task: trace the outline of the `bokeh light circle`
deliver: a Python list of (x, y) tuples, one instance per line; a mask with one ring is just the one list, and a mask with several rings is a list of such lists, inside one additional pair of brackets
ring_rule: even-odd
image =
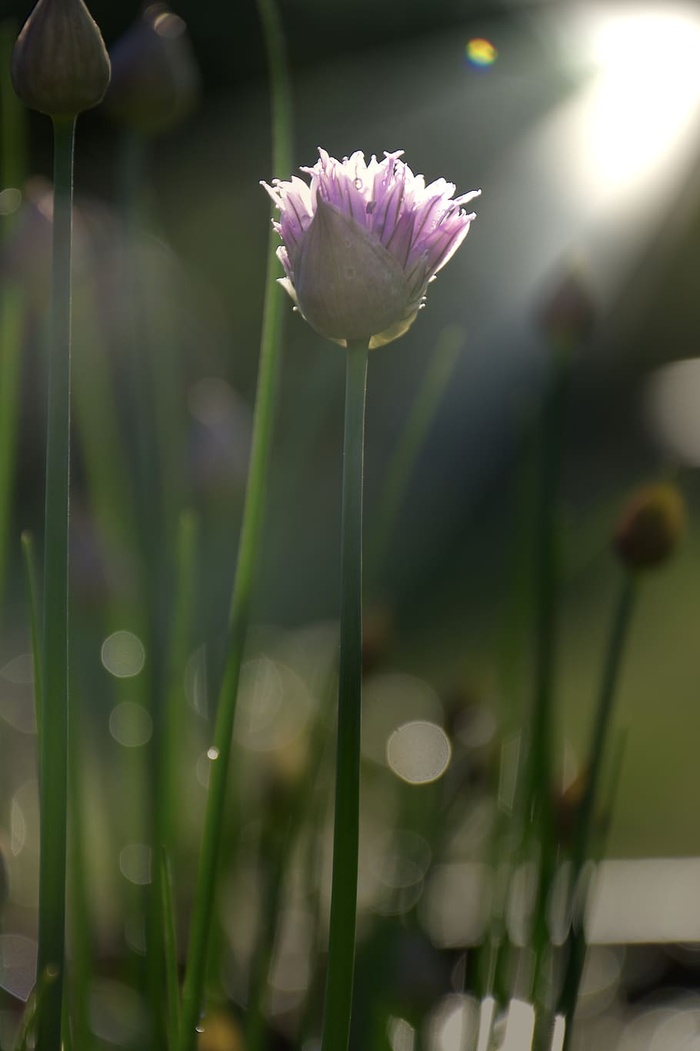
[(432, 782), (440, 778), (448, 767), (451, 756), (451, 746), (448, 736), (442, 728), (434, 723), (416, 719), (397, 728), (387, 742), (386, 753), (387, 763), (394, 773), (403, 780), (413, 784), (423, 784)]
[(118, 630), (107, 637), (102, 644), (101, 653), (102, 665), (114, 676), (118, 678), (126, 678), (133, 677), (139, 674), (145, 665), (145, 649), (140, 639), (134, 633), (124, 630)]

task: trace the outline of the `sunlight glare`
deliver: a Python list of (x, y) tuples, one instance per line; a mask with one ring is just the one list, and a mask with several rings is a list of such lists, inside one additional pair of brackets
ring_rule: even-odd
[(593, 56), (600, 69), (600, 76), (589, 111), (590, 126), (586, 147), (600, 179), (620, 185), (636, 180), (665, 154), (687, 129), (700, 98), (700, 21), (686, 9), (657, 9), (621, 13), (603, 20), (594, 35)]
[(694, 358), (674, 362), (661, 368), (654, 373), (649, 383), (646, 400), (648, 417), (651, 425), (666, 448), (683, 462), (696, 467), (700, 462), (700, 414), (697, 407), (700, 401), (700, 359)]

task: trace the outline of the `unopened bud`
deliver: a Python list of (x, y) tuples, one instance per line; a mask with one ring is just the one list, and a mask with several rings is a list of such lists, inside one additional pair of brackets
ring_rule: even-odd
[(652, 568), (662, 563), (676, 550), (685, 532), (686, 516), (684, 501), (678, 489), (670, 483), (660, 483), (640, 489), (631, 498), (624, 509), (615, 532), (613, 546), (618, 556), (627, 568), (634, 571)]
[(594, 328), (596, 317), (596, 310), (583, 270), (572, 266), (562, 274), (546, 299), (542, 301), (537, 312), (537, 320), (541, 329), (551, 344), (565, 348), (580, 345), (590, 338)]
[(200, 75), (189, 39), (185, 22), (164, 3), (156, 2), (145, 6), (138, 20), (116, 44), (112, 50), (112, 81), (104, 104), (117, 121), (140, 133), (152, 135), (168, 131), (186, 119), (194, 108), (200, 96)]
[(353, 340), (368, 340), (405, 318), (411, 303), (411, 290), (404, 269), (379, 240), (358, 224), (319, 197), (316, 206), (316, 213), (292, 262), (295, 278), (294, 286), (300, 311), (315, 330), (328, 338), (342, 341)]
[(105, 94), (110, 78), (110, 62), (100, 31), (82, 0), (39, 0), (20, 33), (13, 50), (11, 65), (11, 77), (16, 94), (25, 105), (56, 118), (74, 118), (81, 112), (97, 105)]

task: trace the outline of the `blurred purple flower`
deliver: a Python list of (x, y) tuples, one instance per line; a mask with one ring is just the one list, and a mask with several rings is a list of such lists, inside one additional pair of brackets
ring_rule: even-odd
[(349, 340), (367, 340), (373, 349), (405, 334), (422, 306), (429, 283), (452, 256), (467, 235), (474, 213), (467, 214), (463, 206), (479, 194), (478, 189), (454, 198), (455, 186), (441, 178), (426, 186), (423, 175), (415, 175), (401, 159), (402, 151), (387, 153), (381, 163), (373, 156), (368, 165), (360, 151), (340, 162), (319, 149), (320, 159), (314, 166), (300, 169), (311, 176), (310, 185), (295, 175), (288, 181), (274, 179), (272, 185), (262, 183), (280, 210), (280, 221), (274, 225), (283, 242), (277, 252), (287, 275), (280, 281), (304, 317), (319, 333), (345, 346)]

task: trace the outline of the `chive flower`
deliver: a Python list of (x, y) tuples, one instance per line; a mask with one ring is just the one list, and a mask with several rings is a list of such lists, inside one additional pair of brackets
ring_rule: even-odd
[(373, 156), (368, 165), (361, 151), (339, 162), (322, 149), (316, 165), (299, 169), (311, 177), (310, 184), (298, 177), (263, 184), (280, 211), (280, 219), (274, 225), (283, 242), (277, 253), (287, 275), (280, 281), (304, 318), (318, 333), (347, 347), (349, 341), (366, 340), (371, 349), (390, 342), (407, 332), (424, 303), (428, 284), (461, 245), (475, 216), (463, 207), (480, 193), (478, 189), (454, 198), (455, 186), (441, 178), (428, 185), (401, 160), (402, 150), (386, 154), (381, 162)]
[(39, 0), (22, 29), (13, 49), (10, 72), (15, 92), (25, 105), (57, 119), (73, 119), (80, 113), (95, 106), (102, 100), (110, 81), (110, 61), (99, 29), (82, 0)]

